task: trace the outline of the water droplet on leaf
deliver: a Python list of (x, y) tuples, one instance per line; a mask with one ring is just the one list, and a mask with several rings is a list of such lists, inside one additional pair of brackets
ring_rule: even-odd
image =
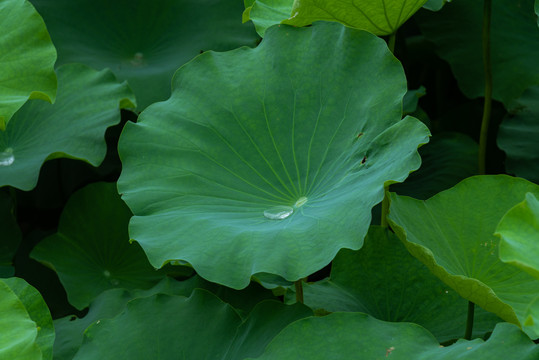
[(13, 150), (12, 148), (8, 148), (5, 151), (1, 152), (0, 153), (0, 166), (8, 166), (12, 165), (15, 159), (14, 155), (13, 154)]
[(110, 271), (106, 270), (104, 270), (103, 273), (104, 276), (108, 278), (112, 275), (111, 274)]
[(276, 206), (264, 211), (264, 216), (269, 219), (274, 220), (281, 220), (285, 219), (290, 216), (293, 212), (293, 208), (288, 206)]
[(113, 286), (115, 286), (119, 285), (120, 281), (119, 283), (119, 280), (115, 279), (111, 279), (110, 282)]

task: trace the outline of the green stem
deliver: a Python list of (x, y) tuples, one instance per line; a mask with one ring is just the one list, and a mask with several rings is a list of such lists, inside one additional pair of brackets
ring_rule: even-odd
[(473, 302), (469, 301), (468, 304), (468, 311), (467, 315), (466, 328), (465, 332), (464, 339), (469, 340), (471, 340), (473, 328), (474, 316), (474, 312), (475, 306)]
[(394, 54), (396, 38), (396, 31), (389, 35), (388, 43), (388, 47), (390, 51)]
[(389, 186), (384, 185), (384, 197), (382, 202), (381, 217), (381, 221), (380, 223), (382, 228), (388, 228), (387, 215), (388, 217), (389, 209), (389, 197), (388, 199)]
[(296, 298), (296, 302), (304, 303), (303, 289), (302, 282), (303, 279), (300, 279), (294, 282), (295, 286)]
[(492, 72), (490, 42), (490, 32), (491, 16), (492, 0), (484, 0), (483, 25), (482, 39), (483, 47), (483, 61), (485, 81), (485, 94), (483, 115), (480, 133), (479, 156), (479, 174), (486, 174), (486, 155), (488, 132), (491, 114), (492, 98)]

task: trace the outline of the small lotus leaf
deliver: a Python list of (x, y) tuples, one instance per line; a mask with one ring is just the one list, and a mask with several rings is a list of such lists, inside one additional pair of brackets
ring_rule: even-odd
[(246, 45), (255, 46), (258, 38), (251, 24), (241, 24), (242, 0), (77, 0), (75, 7), (72, 0), (31, 0), (43, 17), (58, 51), (58, 65), (73, 62), (82, 63), (97, 69), (110, 68), (119, 79), (128, 81), (130, 86), (136, 94), (138, 109), (142, 110), (153, 102), (165, 100), (170, 96), (170, 87), (172, 76), (178, 68), (201, 52), (209, 50), (223, 51)]
[[(384, 183), (404, 180), (420, 163), (417, 146), (428, 142), (429, 130), (417, 120), (410, 117), (401, 120), (401, 103), (407, 85), (401, 66), (388, 50), (384, 41), (367, 32), (346, 28), (339, 24), (320, 22), (308, 28), (296, 28), (284, 25), (269, 29), (261, 45), (255, 49), (243, 48), (224, 53), (207, 52), (180, 69), (175, 77), (173, 95), (168, 101), (153, 105), (141, 114), (137, 124), (128, 123), (120, 139), (119, 150), (123, 168), (119, 183), (119, 190), (135, 215), (130, 222), (130, 237), (141, 244), (153, 266), (160, 267), (172, 260), (187, 260), (204, 279), (238, 289), (246, 286), (254, 274), (264, 272), (278, 275), (293, 282), (326, 266), (341, 247), (359, 249), (369, 225), (371, 208), (383, 198)], [(327, 57), (328, 51), (339, 57)]]
[[(86, 330), (84, 341), (74, 360), (97, 359), (111, 359), (126, 358), (134, 360), (141, 359), (165, 359), (178, 358), (235, 360), (253, 356), (259, 356), (269, 341), (291, 322), (309, 316), (312, 312), (302, 304), (289, 306), (273, 301), (264, 301), (255, 307), (244, 323), (233, 308), (205, 290), (196, 289), (189, 298), (160, 294), (130, 301), (124, 311), (114, 318), (97, 321)], [(123, 338), (119, 343), (117, 337)]]
[(95, 166), (102, 162), (106, 153), (104, 134), (108, 127), (117, 124), (120, 120), (120, 108), (134, 107), (132, 93), (125, 83), (120, 84), (109, 70), (96, 71), (80, 64), (68, 64), (57, 69), (58, 77), (58, 97), (53, 105), (40, 100), (29, 101), (14, 115), (4, 132), (0, 132), (0, 186), (10, 185), (26, 191), (35, 187), (42, 164), (48, 159), (60, 157), (70, 157), (84, 160)]
[(509, 210), (504, 216), (496, 228), (496, 235), (500, 236), (499, 256), (502, 261), (515, 265), (539, 279), (539, 201), (535, 195), (527, 192), (525, 200)]
[(46, 303), (38, 291), (24, 280), (16, 277), (1, 280), (15, 293), (15, 294), (22, 303), (31, 319), (37, 325), (37, 337), (35, 342), (41, 351), (43, 360), (51, 360), (53, 355), (53, 345), (55, 338), (55, 333), (52, 318)]
[(508, 172), (527, 179), (534, 182), (539, 183), (539, 86), (532, 86), (524, 92), (520, 98), (512, 102), (508, 107), (508, 113), (504, 118), (499, 128), (497, 140), (498, 146), (506, 152), (506, 169)]
[[(463, 337), (467, 313), (467, 301), (433, 275), (422, 263), (410, 255), (396, 235), (386, 229), (372, 225), (367, 235), (363, 248), (358, 251), (341, 250), (332, 263), (331, 278), (317, 283), (304, 285), (304, 303), (314, 309), (321, 309), (332, 312), (343, 311), (357, 311), (364, 312), (380, 320), (398, 322), (413, 322), (426, 328), (441, 342)], [(481, 309), (477, 309), (475, 314), (474, 329), (474, 336), (478, 337), (492, 331), (499, 320), (496, 316)]]
[(461, 340), (450, 346), (442, 347), (430, 333), (418, 325), (409, 323), (393, 323), (377, 320), (365, 314), (357, 313), (335, 313), (324, 317), (311, 317), (294, 322), (277, 335), (265, 350), (264, 354), (256, 359), (261, 360), (288, 360), (303, 359), (316, 360), (339, 359), (443, 360), (513, 359), (526, 360), (536, 360), (539, 355), (539, 346), (534, 343), (514, 325), (506, 323), (499, 323), (488, 340), (476, 339), (471, 341)]
[(438, 277), (463, 297), (485, 309), (494, 313), (506, 321), (519, 325), (530, 337), (539, 338), (539, 318), (531, 325), (527, 319), (527, 308), (539, 292), (539, 281), (521, 270), (503, 262), (497, 256), (499, 239), (494, 234), (497, 224), (507, 210), (519, 202), (528, 191), (539, 196), (539, 186), (522, 179), (501, 175), (496, 176), (477, 176), (469, 178), (425, 201), (416, 200), (408, 197), (391, 194), (389, 221), (392, 227), (411, 253), (422, 262)]
[(79, 309), (85, 308), (98, 295), (104, 290), (116, 287), (132, 289), (141, 288), (149, 288), (165, 276), (164, 271), (156, 271), (148, 262), (144, 253), (138, 244), (130, 244), (127, 232), (127, 225), (131, 214), (128, 208), (121, 200), (113, 183), (93, 183), (73, 194), (64, 208), (57, 233), (43, 240), (32, 250), (31, 257), (52, 267), (57, 273), (67, 292), (70, 303)]
[[(492, 2), (491, 31), (491, 57), (493, 80), (493, 98), (507, 104), (512, 100), (518, 98), (529, 87), (539, 83), (539, 72), (536, 67), (539, 62), (539, 33), (533, 7), (534, 0), (497, 0)], [(463, 93), (470, 98), (483, 97), (485, 88), (482, 47), (483, 0), (455, 0), (445, 5), (439, 12), (421, 12), (417, 14), (416, 21), (426, 38), (435, 43), (438, 55), (449, 63)]]
[(315, 21), (319, 20), (332, 21), (337, 21), (347, 26), (365, 30), (377, 35), (387, 35), (395, 33), (400, 26), (425, 4), (427, 0), (373, 0), (369, 1), (353, 0), (295, 0), (292, 10), (292, 16), (287, 20), (282, 23), (298, 26), (303, 26), (311, 24)]
[(24, 304), (21, 300), (5, 281), (7, 279), (0, 279), (0, 312), (3, 316), (0, 316), (0, 326), (2, 336), (0, 336), (0, 358), (5, 359), (16, 359), (41, 360), (43, 356), (41, 349), (37, 342), (38, 334), (37, 324), (32, 320)]
[(2, 29), (0, 36), (0, 81), (0, 131), (5, 129), (7, 124), (14, 113), (29, 99), (41, 99), (51, 102), (55, 101), (57, 81), (54, 71), (54, 64), (56, 60), (56, 51), (43, 20), (31, 3), (26, 0), (2, 0), (0, 4), (0, 22)]

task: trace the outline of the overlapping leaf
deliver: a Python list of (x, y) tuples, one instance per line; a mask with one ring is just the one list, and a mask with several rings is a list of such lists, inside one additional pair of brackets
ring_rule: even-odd
[(508, 113), (503, 120), (499, 128), (497, 142), (499, 147), (506, 152), (507, 156), (506, 161), (506, 169), (508, 172), (527, 179), (534, 182), (539, 183), (539, 86), (533, 86), (526, 90), (522, 96), (508, 105)]
[(5, 129), (7, 123), (15, 112), (29, 99), (41, 99), (53, 102), (56, 95), (56, 75), (54, 71), (54, 64), (56, 60), (56, 52), (42, 18), (30, 3), (26, 0), (3, 0), (0, 4), (0, 22), (2, 26), (2, 31), (0, 35), (0, 81), (0, 131)]
[[(536, 67), (539, 62), (539, 33), (533, 8), (533, 0), (497, 0), (492, 2), (491, 37), (491, 56), (493, 80), (493, 98), (507, 104), (512, 100), (519, 97), (528, 87), (539, 83), (539, 72)], [(436, 50), (440, 57), (448, 61), (461, 89), (465, 95), (471, 98), (484, 96), (484, 73), (482, 55), (482, 38), (483, 0), (455, 0), (445, 5), (439, 12), (422, 12), (417, 14), (417, 23), (427, 38), (436, 44)]]
[(251, 20), (253, 23), (258, 34), (263, 38), (266, 29), (273, 25), (278, 24), (282, 21), (290, 17), (294, 1), (292, 0), (255, 0), (245, 11), (243, 17), (244, 22)]
[(539, 279), (539, 201), (535, 195), (531, 193), (527, 193), (524, 201), (516, 205), (506, 213), (496, 228), (496, 234), (500, 237), (499, 256), (502, 261), (515, 265)]
[[(408, 117), (401, 121), (401, 103), (406, 87), (403, 70), (382, 40), (366, 32), (346, 28), (337, 23), (318, 23), (309, 28), (275, 27), (269, 29), (261, 45), (255, 49), (244, 48), (225, 53), (205, 53), (180, 69), (175, 78), (173, 96), (166, 102), (155, 104), (142, 113), (137, 124), (126, 124), (119, 146), (123, 169), (119, 182), (119, 190), (134, 213), (130, 226), (130, 237), (141, 244), (153, 265), (159, 267), (171, 260), (187, 260), (203, 278), (235, 288), (245, 287), (253, 274), (264, 272), (276, 274), (293, 281), (306, 276), (328, 264), (340, 248), (359, 249), (370, 222), (370, 209), (383, 198), (384, 182), (401, 181), (421, 163), (416, 147), (428, 141), (428, 129), (417, 120)], [(328, 57), (328, 52), (339, 56)]]
[(50, 266), (56, 271), (67, 292), (70, 303), (79, 309), (83, 309), (98, 295), (104, 290), (116, 287), (137, 289), (150, 287), (166, 275), (161, 271), (156, 271), (148, 262), (144, 253), (138, 244), (130, 244), (127, 232), (127, 225), (131, 214), (128, 208), (121, 200), (113, 183), (94, 183), (84, 188), (73, 195), (65, 206), (60, 222), (58, 233), (43, 240), (32, 250), (31, 257)]
[[(91, 359), (110, 359), (127, 358), (135, 360), (150, 359), (190, 358), (197, 359), (242, 359), (252, 356), (259, 356), (272, 338), (291, 322), (312, 315), (312, 311), (300, 304), (287, 306), (275, 301), (265, 301), (257, 305), (248, 318), (243, 322), (234, 309), (206, 291), (197, 289), (189, 298), (159, 294), (150, 297), (136, 299), (129, 302), (126, 310), (114, 318), (98, 321), (86, 330), (83, 344), (75, 357), (76, 360)], [(116, 341), (121, 335), (122, 341)]]
[(58, 51), (58, 64), (77, 62), (85, 64), (97, 69), (110, 68), (120, 79), (128, 81), (136, 95), (139, 111), (154, 102), (164, 100), (170, 95), (170, 85), (173, 74), (179, 67), (203, 51), (211, 50), (224, 51), (244, 45), (255, 46), (257, 37), (251, 24), (241, 24), (242, 0), (165, 0), (161, 1), (145, 0), (78, 0), (76, 7), (71, 0), (31, 0), (43, 17)]
[[(357, 311), (364, 312), (380, 320), (398, 322), (413, 322), (426, 328), (441, 342), (457, 339), (463, 336), (466, 322), (467, 302), (437, 278), (420, 262), (409, 254), (395, 234), (379, 227), (371, 227), (362, 249), (358, 251), (342, 250), (333, 261), (330, 279), (316, 283), (304, 285), (305, 304), (314, 309), (321, 309), (332, 312), (343, 311)], [(499, 318), (478, 308), (475, 315), (474, 336), (481, 336), (492, 331)]]
[(0, 329), (2, 329), (2, 336), (0, 336), (0, 359), (18, 359), (39, 360), (52, 358), (52, 344), (54, 340), (54, 332), (52, 328), (52, 319), (46, 305), (38, 292), (21, 279), (10, 278), (12, 279), (0, 279), (0, 321)]
[(534, 360), (539, 356), (539, 346), (534, 343), (514, 325), (505, 323), (498, 324), (493, 333), (486, 342), (480, 339), (471, 341), (461, 340), (448, 347), (441, 346), (431, 334), (423, 328), (415, 324), (405, 323), (392, 323), (381, 321), (360, 313), (337, 313), (319, 318), (307, 318), (294, 322), (275, 337), (258, 360), (280, 360), (305, 359), (316, 360), (339, 359), (363, 359), (422, 360), (444, 360), (511, 359)]
[(499, 239), (494, 234), (497, 224), (506, 211), (519, 202), (528, 191), (539, 196), (539, 186), (522, 179), (500, 175), (498, 176), (479, 176), (468, 178), (451, 189), (445, 191), (425, 201), (421, 201), (406, 197), (392, 194), (389, 221), (412, 255), (422, 261), (431, 271), (463, 297), (496, 314), (503, 319), (521, 326), (526, 333), (535, 339), (539, 337), (539, 319), (529, 319), (529, 307), (539, 292), (539, 280), (513, 266), (503, 263), (497, 256)]
[(37, 290), (22, 279), (13, 277), (13, 278), (4, 279), (2, 280), (13, 292), (22, 303), (31, 320), (34, 322), (37, 329), (37, 336), (35, 340), (35, 343), (41, 351), (42, 359), (47, 360), (51, 360), (53, 352), (52, 353), (55, 335), (52, 318), (47, 305), (41, 295)]
[(347, 0), (296, 0), (292, 9), (292, 16), (283, 22), (290, 25), (301, 26), (309, 25), (318, 20), (337, 21), (347, 26), (366, 30), (377, 35), (388, 35), (393, 33), (409, 18), (426, 3), (427, 0), (377, 0), (373, 1)]
[(70, 157), (84, 160), (95, 166), (99, 165), (104, 158), (106, 153), (104, 134), (107, 128), (120, 122), (120, 108), (134, 107), (132, 93), (125, 83), (119, 84), (110, 71), (104, 70), (99, 72), (79, 64), (70, 64), (58, 68), (58, 94), (56, 102), (52, 105), (40, 100), (33, 100), (27, 103), (15, 114), (4, 132), (0, 132), (0, 186), (10, 185), (26, 191), (36, 186), (41, 166), (45, 160), (60, 157)]
[(187, 280), (180, 282), (167, 277), (148, 290), (128, 290), (116, 288), (104, 291), (90, 304), (88, 314), (81, 318), (70, 316), (55, 320), (56, 340), (54, 346), (54, 360), (71, 360), (82, 343), (84, 331), (92, 324), (100, 320), (112, 318), (121, 313), (129, 301), (138, 298), (146, 297), (156, 294), (162, 294), (188, 296), (197, 288), (208, 290), (215, 294), (222, 300), (230, 304), (239, 314), (247, 316), (258, 303), (269, 298), (268, 292), (271, 296), (271, 292), (260, 291), (256, 284), (240, 291), (236, 291), (207, 282), (197, 276), (195, 276)]

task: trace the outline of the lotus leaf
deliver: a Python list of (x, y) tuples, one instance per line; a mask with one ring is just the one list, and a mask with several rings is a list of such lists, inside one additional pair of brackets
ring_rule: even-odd
[(25, 104), (13, 117), (4, 132), (0, 132), (0, 186), (10, 185), (26, 191), (35, 187), (43, 162), (49, 159), (63, 157), (82, 159), (95, 166), (99, 165), (104, 158), (106, 153), (104, 134), (108, 127), (120, 122), (120, 108), (134, 107), (133, 95), (125, 83), (119, 84), (109, 70), (96, 71), (80, 64), (68, 64), (57, 69), (58, 77), (58, 94), (56, 102), (52, 105), (40, 100), (33, 100)]
[[(304, 285), (305, 304), (314, 309), (321, 309), (332, 312), (344, 311), (355, 312), (364, 312), (380, 320), (398, 322), (412, 322), (427, 328), (441, 343), (462, 337), (466, 321), (467, 302), (437, 278), (420, 262), (409, 254), (398, 238), (389, 230), (376, 226), (370, 226), (363, 248), (358, 251), (341, 250), (332, 263), (331, 277), (320, 282)], [(474, 336), (478, 337), (492, 331), (499, 319), (492, 314), (478, 308), (474, 325)]]
[(472, 341), (461, 340), (448, 347), (441, 346), (430, 333), (418, 325), (409, 323), (393, 323), (377, 320), (365, 314), (357, 313), (335, 313), (324, 317), (302, 319), (291, 324), (275, 337), (258, 360), (282, 360), (305, 359), (316, 360), (339, 359), (363, 359), (422, 360), (447, 360), (508, 359), (535, 360), (539, 355), (539, 346), (536, 345), (514, 325), (506, 323), (499, 323), (488, 340), (476, 339)]
[(0, 82), (0, 131), (5, 129), (13, 114), (29, 99), (41, 99), (51, 102), (55, 101), (57, 82), (56, 75), (54, 71), (54, 64), (56, 60), (56, 51), (41, 17), (32, 5), (26, 0), (2, 0), (0, 4), (0, 22), (2, 26), (2, 33), (0, 37)]
[[(86, 330), (83, 344), (76, 355), (74, 360), (95, 359), (110, 359), (127, 358), (135, 360), (140, 359), (160, 359), (181, 358), (206, 359), (243, 359), (250, 356), (259, 356), (269, 341), (291, 322), (309, 316), (312, 312), (302, 304), (287, 306), (275, 301), (260, 302), (244, 323), (233, 308), (205, 290), (196, 289), (189, 298), (160, 294), (145, 298), (141, 298), (130, 301), (124, 311), (114, 318), (97, 321)], [(122, 337), (121, 343), (115, 340), (116, 335)]]
[(22, 303), (31, 319), (37, 328), (37, 335), (35, 342), (41, 351), (42, 359), (47, 360), (51, 360), (53, 353), (53, 346), (55, 335), (52, 318), (46, 303), (38, 291), (24, 280), (20, 278), (13, 277), (1, 280), (9, 287)]
[(263, 38), (266, 29), (273, 25), (278, 24), (285, 19), (290, 17), (294, 1), (292, 0), (256, 0), (248, 7), (244, 13), (244, 22), (250, 20), (252, 21), (258, 34)]
[(527, 192), (525, 200), (509, 210), (504, 216), (496, 228), (496, 235), (500, 236), (499, 255), (501, 260), (508, 263), (515, 265), (539, 279), (539, 201), (535, 195)]
[(0, 316), (0, 327), (2, 330), (2, 335), (0, 338), (0, 358), (5, 359), (17, 359), (40, 360), (43, 358), (43, 354), (37, 342), (38, 336), (38, 329), (36, 324), (29, 315), (24, 303), (3, 279), (0, 279), (0, 312), (3, 316)]
[(251, 24), (241, 24), (242, 0), (164, 0), (160, 1), (148, 0), (78, 0), (75, 7), (72, 0), (31, 0), (43, 17), (58, 51), (58, 65), (73, 62), (82, 63), (97, 69), (110, 68), (119, 79), (128, 80), (130, 86), (136, 94), (138, 109), (142, 110), (153, 102), (164, 100), (170, 96), (170, 85), (172, 76), (178, 68), (201, 52), (209, 50), (224, 51), (244, 45), (256, 46), (257, 36)]
[[(326, 266), (341, 248), (360, 249), (371, 219), (370, 209), (384, 197), (384, 184), (403, 180), (421, 164), (416, 147), (428, 141), (429, 130), (419, 121), (410, 117), (401, 120), (401, 105), (406, 88), (403, 70), (382, 40), (367, 32), (346, 28), (338, 23), (316, 23), (310, 28), (271, 27), (257, 49), (242, 48), (224, 53), (207, 52), (180, 69), (175, 77), (173, 95), (168, 101), (153, 105), (141, 114), (136, 125), (128, 122), (120, 139), (119, 150), (123, 168), (118, 185), (122, 197), (134, 213), (130, 223), (130, 236), (142, 246), (152, 264), (157, 268), (173, 260), (188, 261), (204, 279), (238, 289), (247, 286), (253, 274), (264, 272), (279, 275), (292, 282)], [(336, 58), (327, 57), (328, 52), (340, 55)]]
[(57, 273), (67, 292), (70, 303), (80, 310), (87, 307), (94, 298), (104, 290), (117, 287), (132, 289), (141, 288), (149, 288), (165, 276), (164, 271), (156, 271), (148, 262), (144, 253), (138, 244), (130, 244), (127, 232), (127, 225), (131, 214), (128, 208), (121, 200), (113, 183), (93, 183), (73, 194), (66, 205), (61, 217), (58, 233), (42, 240), (31, 253), (31, 257), (53, 268)]
[(350, 27), (366, 30), (377, 35), (387, 35), (395, 33), (400, 26), (425, 4), (427, 0), (373, 0), (369, 1), (353, 0), (295, 0), (290, 19), (284, 21), (283, 23), (298, 26), (303, 26), (311, 24), (316, 20), (337, 21)]
[(389, 218), (390, 224), (412, 255), (419, 259), (438, 277), (463, 297), (485, 309), (494, 313), (506, 321), (519, 325), (530, 337), (539, 338), (539, 322), (530, 323), (527, 315), (528, 308), (539, 292), (539, 281), (521, 270), (503, 262), (497, 256), (499, 239), (494, 234), (497, 224), (507, 210), (519, 202), (528, 191), (539, 196), (539, 186), (522, 179), (501, 175), (496, 176), (477, 176), (466, 179), (450, 189), (442, 192), (425, 201), (392, 194)]

